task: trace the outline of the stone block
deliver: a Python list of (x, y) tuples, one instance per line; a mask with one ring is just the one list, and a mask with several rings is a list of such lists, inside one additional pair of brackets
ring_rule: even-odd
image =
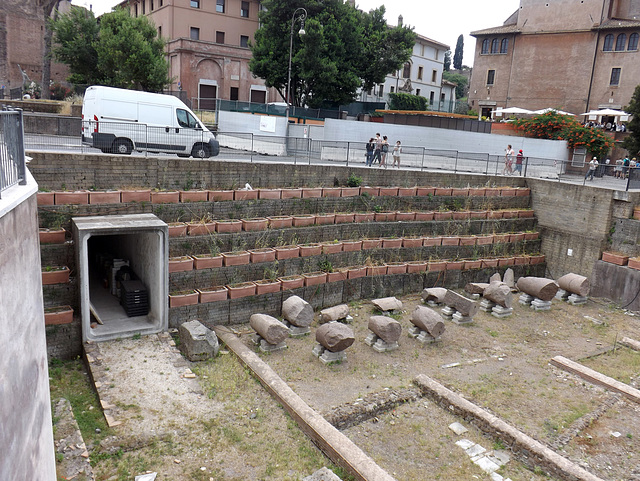
[(180, 324), (179, 328), (180, 348), (181, 352), (191, 361), (200, 361), (208, 359), (217, 355), (219, 351), (219, 343), (216, 334), (205, 326), (199, 320), (193, 320)]

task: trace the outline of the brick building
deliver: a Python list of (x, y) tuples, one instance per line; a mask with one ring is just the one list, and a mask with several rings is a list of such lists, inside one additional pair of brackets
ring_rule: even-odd
[(532, 110), (552, 107), (578, 114), (594, 109), (607, 108), (619, 109), (628, 104), (635, 88), (640, 82), (640, 55), (638, 51), (640, 28), (640, 0), (521, 0), (519, 8), (500, 26), (470, 33), (477, 38), (469, 95), (469, 105), (480, 114), (487, 117), (495, 108), (515, 106)]

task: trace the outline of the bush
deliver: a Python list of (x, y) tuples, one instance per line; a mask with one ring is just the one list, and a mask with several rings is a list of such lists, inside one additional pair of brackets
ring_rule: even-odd
[(362, 178), (352, 173), (351, 172), (347, 180), (347, 186), (350, 187), (359, 187), (362, 183)]
[(64, 100), (71, 95), (71, 90), (65, 87), (59, 83), (55, 81), (50, 87), (50, 96), (51, 100)]
[(390, 99), (389, 106), (390, 110), (398, 110), (421, 111), (427, 110), (427, 102), (426, 98), (419, 96), (401, 92), (397, 93), (388, 94)]

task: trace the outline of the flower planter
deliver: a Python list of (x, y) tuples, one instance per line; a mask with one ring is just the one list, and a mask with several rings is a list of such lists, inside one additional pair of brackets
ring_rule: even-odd
[(606, 262), (622, 266), (626, 265), (628, 261), (629, 256), (625, 254), (614, 252), (602, 252), (602, 260)]
[(222, 253), (223, 261), (224, 266), (233, 266), (244, 265), (249, 264), (250, 260), (250, 253), (247, 251), (238, 251), (236, 252), (232, 252)]
[(228, 290), (226, 286), (217, 286), (209, 288), (201, 289), (197, 289), (199, 297), (199, 303), (206, 303), (219, 301), (228, 299)]
[[(341, 190), (341, 197), (350, 197), (359, 196), (361, 192), (361, 188), (359, 187), (342, 187)], [(369, 195), (373, 195), (375, 194), (371, 194)]]
[(445, 261), (429, 261), (427, 264), (427, 271), (432, 272), (436, 272), (445, 271), (446, 269), (447, 262)]
[(481, 268), (482, 262), (481, 260), (465, 260), (464, 263), (464, 268), (465, 270), (472, 269), (477, 269)]
[(367, 266), (367, 276), (371, 276), (386, 275), (387, 273), (387, 268), (386, 264), (381, 266)]
[(374, 249), (381, 248), (382, 246), (382, 239), (363, 239), (362, 244), (362, 248), (363, 250), (370, 249)]
[(274, 229), (287, 228), (292, 227), (293, 218), (290, 216), (272, 216), (267, 218), (269, 222), (269, 227)]
[(121, 191), (100, 191), (102, 192), (94, 191), (89, 191), (89, 204), (93, 205), (104, 204), (116, 204), (121, 202)]
[(64, 266), (60, 267), (55, 267), (45, 268), (42, 272), (42, 284), (45, 285), (61, 284), (69, 282), (70, 271), (68, 267)]
[(484, 188), (469, 188), (468, 191), (468, 195), (471, 196), (477, 196), (484, 197), (486, 189)]
[(50, 230), (52, 229), (40, 228), (39, 231), (39, 236), (40, 244), (63, 244), (65, 241), (66, 232), (64, 229)]
[(379, 196), (379, 187), (363, 186), (361, 187), (360, 188), (360, 195), (367, 194), (371, 196)]
[(530, 196), (530, 188), (517, 188), (516, 190), (516, 194), (514, 194), (518, 197), (523, 196), (525, 197)]
[(313, 272), (309, 273), (305, 273), (303, 274), (305, 286), (311, 286), (318, 285), (326, 283), (327, 278), (327, 274), (324, 272)]
[(351, 252), (360, 251), (362, 248), (362, 241), (358, 240), (354, 240), (350, 241), (348, 240), (344, 240), (346, 241), (342, 241), (343, 247), (342, 251), (347, 252)]
[(193, 259), (193, 265), (194, 269), (199, 270), (204, 269), (217, 268), (222, 267), (223, 263), (223, 258), (221, 254), (216, 255), (206, 254), (201, 255), (197, 255), (191, 256)]
[(452, 212), (452, 219), (455, 220), (469, 220), (470, 218), (470, 212), (468, 211), (456, 211)]
[(532, 265), (540, 264), (545, 262), (545, 256), (543, 255), (531, 255), (529, 259), (529, 264)]
[(267, 199), (276, 200), (281, 198), (281, 190), (279, 189), (258, 189), (258, 198), (261, 199)]
[(263, 280), (253, 281), (256, 286), (256, 295), (278, 292), (282, 289), (282, 284), (280, 280), (276, 279), (277, 280)]
[(53, 192), (38, 192), (37, 195), (37, 205), (54, 205), (55, 201), (55, 193)]
[(482, 268), (493, 268), (498, 266), (498, 259), (482, 259), (482, 265), (481, 263)]
[(323, 254), (331, 254), (335, 253), (342, 252), (343, 247), (343, 243), (341, 242), (328, 242), (326, 243), (321, 243), (322, 247), (322, 250)]
[(469, 218), (472, 219), (486, 219), (488, 214), (488, 212), (486, 211), (470, 211), (469, 214)]
[(195, 191), (180, 191), (180, 202), (204, 202), (208, 201), (208, 197), (209, 193), (208, 191), (199, 191), (193, 190)]
[(438, 221), (447, 220), (451, 220), (452, 218), (452, 212), (447, 211), (445, 212), (434, 212), (434, 220)]
[(199, 298), (199, 293), (194, 290), (189, 290), (191, 291), (186, 291), (174, 293), (169, 295), (169, 306), (173, 308), (174, 307), (180, 307), (198, 304)]
[(458, 246), (460, 243), (460, 238), (457, 236), (443, 236), (442, 239), (442, 245), (445, 246)]
[(251, 296), (255, 295), (256, 291), (256, 285), (252, 282), (245, 282), (243, 283), (227, 285), (229, 299), (234, 299)]
[(250, 219), (241, 219), (242, 225), (242, 230), (247, 231), (259, 231), (266, 230), (268, 226), (269, 221), (265, 218), (254, 218)]
[(438, 246), (442, 244), (442, 237), (438, 236), (434, 237), (425, 237), (423, 240), (423, 246), (427, 247), (432, 246)]
[(331, 188), (322, 188), (322, 197), (333, 197), (331, 198), (341, 197), (342, 189), (343, 188), (337, 187), (333, 187)]
[(539, 238), (539, 232), (525, 232), (524, 237), (525, 240), (535, 240)]
[(317, 214), (315, 217), (315, 225), (323, 225), (334, 224), (335, 220), (335, 214)]
[(412, 196), (416, 196), (416, 187), (401, 187), (399, 188), (398, 189), (398, 196), (403, 197)]
[(335, 224), (352, 223), (354, 222), (355, 218), (355, 214), (351, 213), (339, 213), (335, 214)]
[(452, 188), (446, 188), (436, 187), (434, 193), (435, 196), (451, 196), (452, 194)]
[(446, 269), (447, 271), (454, 270), (462, 270), (464, 267), (465, 261), (447, 261), (446, 264)]
[(493, 243), (494, 241), (494, 236), (492, 235), (480, 235), (476, 236), (476, 245), (489, 245)]
[(322, 188), (302, 188), (302, 198), (318, 198), (322, 197)]
[(520, 211), (510, 210), (506, 210), (502, 212), (504, 213), (503, 214), (502, 218), (505, 219), (509, 219), (518, 218), (518, 212)]
[(380, 187), (379, 190), (379, 196), (398, 196), (398, 188), (396, 187)]
[(387, 221), (390, 213), (386, 212), (376, 212), (374, 215), (374, 220), (377, 222), (383, 222)]
[(211, 190), (209, 192), (208, 201), (230, 201), (234, 200), (234, 190)]
[(415, 221), (416, 216), (416, 212), (397, 212), (395, 217), (396, 221)]
[(512, 259), (514, 259), (514, 265), (525, 265), (529, 264), (529, 260), (530, 260), (529, 256), (516, 256)]
[(532, 210), (521, 210), (519, 211), (518, 212), (518, 218), (533, 218), (534, 216), (534, 211)]
[(435, 213), (433, 212), (426, 211), (424, 212), (416, 212), (415, 215), (415, 220), (418, 221), (430, 221), (434, 220), (434, 217)]
[(280, 247), (275, 247), (274, 249), (276, 252), (276, 259), (280, 260), (294, 258), (299, 257), (299, 246), (282, 246)]
[(491, 210), (487, 212), (487, 219), (502, 219), (503, 217), (503, 211), (497, 211)]
[(292, 222), (294, 227), (302, 227), (311, 226), (315, 224), (315, 216), (313, 215), (296, 215), (292, 216), (293, 221)]
[(631, 257), (628, 259), (628, 263), (627, 265), (628, 267), (636, 270), (640, 270), (640, 257)]
[(493, 242), (496, 243), (505, 243), (509, 242), (509, 234), (494, 234), (493, 237)]
[(507, 258), (498, 258), (498, 266), (500, 267), (507, 266), (511, 266), (515, 265), (515, 261), (513, 257), (509, 257)]
[(392, 274), (405, 274), (407, 271), (407, 267), (406, 263), (402, 262), (391, 262), (386, 264), (387, 268), (387, 274), (391, 275)]
[(476, 245), (477, 240), (476, 236), (460, 236), (459, 239), (459, 245), (462, 246), (472, 246)]
[(221, 233), (236, 233), (242, 231), (243, 223), (241, 220), (220, 220), (215, 222), (216, 228), (216, 232)]
[(514, 242), (523, 241), (525, 238), (525, 233), (513, 233), (509, 235), (509, 242)]
[(258, 198), (258, 191), (256, 190), (234, 190), (234, 200), (239, 201), (253, 200), (257, 200)]
[(302, 189), (296, 188), (292, 189), (282, 189), (281, 192), (281, 198), (284, 199), (301, 198), (302, 194)]
[(70, 306), (66, 305), (64, 306), (60, 306), (45, 308), (44, 313), (45, 325), (57, 325), (68, 324), (73, 321), (73, 310)]
[(346, 270), (342, 269), (335, 272), (333, 272), (327, 273), (327, 282), (335, 282), (342, 281), (346, 280), (348, 276), (348, 272)]
[(516, 188), (508, 187), (503, 187), (501, 188), (500, 189), (500, 195), (504, 197), (515, 196), (516, 196), (517, 189)]
[(189, 236), (206, 235), (216, 232), (216, 222), (201, 222), (199, 223), (187, 223), (187, 232)]
[(174, 203), (178, 203), (180, 200), (180, 191), (152, 191), (150, 195), (151, 197), (151, 201), (153, 204)]
[(281, 282), (282, 290), (286, 290), (300, 288), (304, 286), (305, 279), (301, 276), (297, 275), (289, 276), (278, 278)]
[(403, 238), (382, 238), (382, 247), (386, 249), (389, 248), (398, 248), (402, 247)]
[(55, 192), (55, 205), (83, 205), (88, 204), (88, 191), (75, 191), (73, 192)]
[(260, 248), (258, 249), (251, 249), (248, 251), (250, 254), (250, 262), (253, 263), (268, 262), (275, 261), (276, 257), (276, 251), (271, 248)]
[(188, 225), (182, 221), (177, 223), (172, 223), (168, 224), (168, 229), (169, 237), (181, 237), (187, 235)]
[(354, 222), (359, 223), (366, 222), (370, 222), (374, 221), (375, 217), (375, 213), (355, 213), (354, 216)]
[(181, 257), (169, 258), (169, 273), (188, 271), (193, 270), (193, 258), (189, 256), (179, 256)]
[(321, 244), (303, 244), (298, 246), (299, 248), (299, 253), (300, 257), (305, 257), (312, 256), (321, 255), (323, 248)]
[(427, 196), (431, 195), (431, 196), (435, 195), (435, 188), (433, 187), (417, 187), (416, 191), (416, 195), (419, 196)]
[(500, 196), (500, 189), (498, 188), (487, 188), (486, 187), (484, 196), (489, 197)]
[(348, 267), (347, 270), (347, 278), (350, 279), (355, 279), (363, 277), (365, 277), (367, 273), (367, 267), (365, 266), (354, 266), (352, 267)]
[(469, 189), (467, 188), (452, 188), (451, 195), (454, 196), (469, 196)]
[(407, 248), (413, 248), (422, 247), (424, 241), (423, 237), (406, 237), (402, 238), (402, 247)]
[(151, 190), (144, 190), (130, 190), (132, 191), (123, 190), (121, 193), (121, 203), (136, 202), (151, 202)]
[(407, 273), (417, 273), (426, 272), (427, 266), (427, 262), (425, 261), (411, 261), (406, 263)]

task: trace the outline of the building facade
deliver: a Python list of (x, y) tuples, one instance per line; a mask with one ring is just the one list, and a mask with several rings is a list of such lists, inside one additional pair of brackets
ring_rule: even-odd
[(640, 55), (638, 51), (640, 28), (640, 0), (521, 0), (518, 10), (500, 26), (470, 33), (477, 39), (469, 95), (469, 105), (481, 116), (489, 117), (496, 108), (518, 107), (535, 110), (551, 107), (577, 114), (600, 108), (622, 109), (629, 102), (636, 86), (640, 83)]

